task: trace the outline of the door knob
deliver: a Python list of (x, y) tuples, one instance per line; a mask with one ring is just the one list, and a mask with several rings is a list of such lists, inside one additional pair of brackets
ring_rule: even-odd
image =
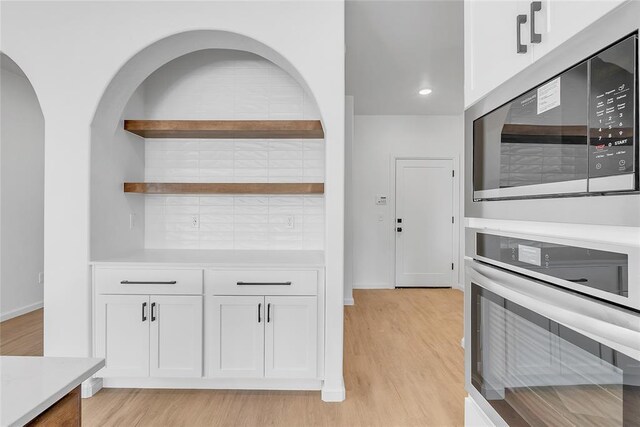
[(397, 227), (396, 231), (397, 229), (397, 232), (402, 232), (402, 227)]

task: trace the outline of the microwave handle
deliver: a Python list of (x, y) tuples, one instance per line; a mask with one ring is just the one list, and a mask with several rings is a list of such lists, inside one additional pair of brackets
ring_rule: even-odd
[(522, 54), (527, 53), (527, 46), (522, 43), (522, 25), (527, 22), (527, 14), (522, 14), (517, 16), (516, 22), (517, 44), (517, 53)]

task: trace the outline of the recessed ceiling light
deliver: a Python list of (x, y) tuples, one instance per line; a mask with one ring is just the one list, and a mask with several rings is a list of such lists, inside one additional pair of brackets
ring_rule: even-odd
[(419, 95), (428, 95), (432, 93), (432, 90), (427, 88), (425, 88), (418, 91)]

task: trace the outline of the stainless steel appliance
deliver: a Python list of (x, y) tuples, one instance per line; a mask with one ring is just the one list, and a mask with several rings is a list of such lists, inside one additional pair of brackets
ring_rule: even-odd
[(465, 352), (466, 388), (470, 395), (495, 425), (524, 426), (552, 425), (557, 426), (640, 426), (640, 320), (636, 313), (586, 297), (472, 260), (466, 260), (465, 312)]
[(611, 192), (638, 190), (638, 139), (635, 131), (636, 127), (637, 34), (632, 34), (498, 108), (474, 120), (473, 127), (473, 173), (474, 199), (478, 200), (538, 196), (559, 196), (573, 194), (604, 194)]
[(640, 227), (639, 145), (638, 138), (638, 31), (640, 27), (640, 2), (629, 2), (613, 11), (537, 61), (465, 110), (465, 217), (625, 226)]
[(474, 259), (529, 277), (551, 284), (567, 288), (606, 301), (627, 307), (640, 312), (640, 241), (638, 246), (627, 246), (574, 239), (532, 236), (528, 234), (507, 232), (467, 229), (467, 233), (471, 233), (467, 250)]

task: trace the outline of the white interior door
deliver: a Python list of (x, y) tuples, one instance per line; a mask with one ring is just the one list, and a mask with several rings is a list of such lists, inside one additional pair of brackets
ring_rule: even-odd
[(202, 312), (202, 296), (179, 296), (169, 295), (157, 296), (153, 295), (151, 299), (150, 314), (150, 377), (202, 377)]
[(212, 301), (212, 345), (211, 366), (209, 370), (211, 376), (242, 378), (240, 377), (259, 378), (264, 376), (264, 331), (265, 317), (264, 296), (213, 296)]
[(431, 287), (452, 286), (453, 240), (453, 161), (448, 159), (443, 160), (437, 159), (404, 160), (398, 159), (396, 165), (396, 287)]
[(149, 297), (145, 295), (99, 295), (96, 301), (97, 314), (96, 319), (96, 356), (105, 358), (106, 366), (97, 375), (101, 377), (147, 377), (149, 373)]
[(317, 374), (317, 296), (269, 296), (264, 299), (267, 306), (265, 333), (265, 377), (276, 378), (315, 378)]

